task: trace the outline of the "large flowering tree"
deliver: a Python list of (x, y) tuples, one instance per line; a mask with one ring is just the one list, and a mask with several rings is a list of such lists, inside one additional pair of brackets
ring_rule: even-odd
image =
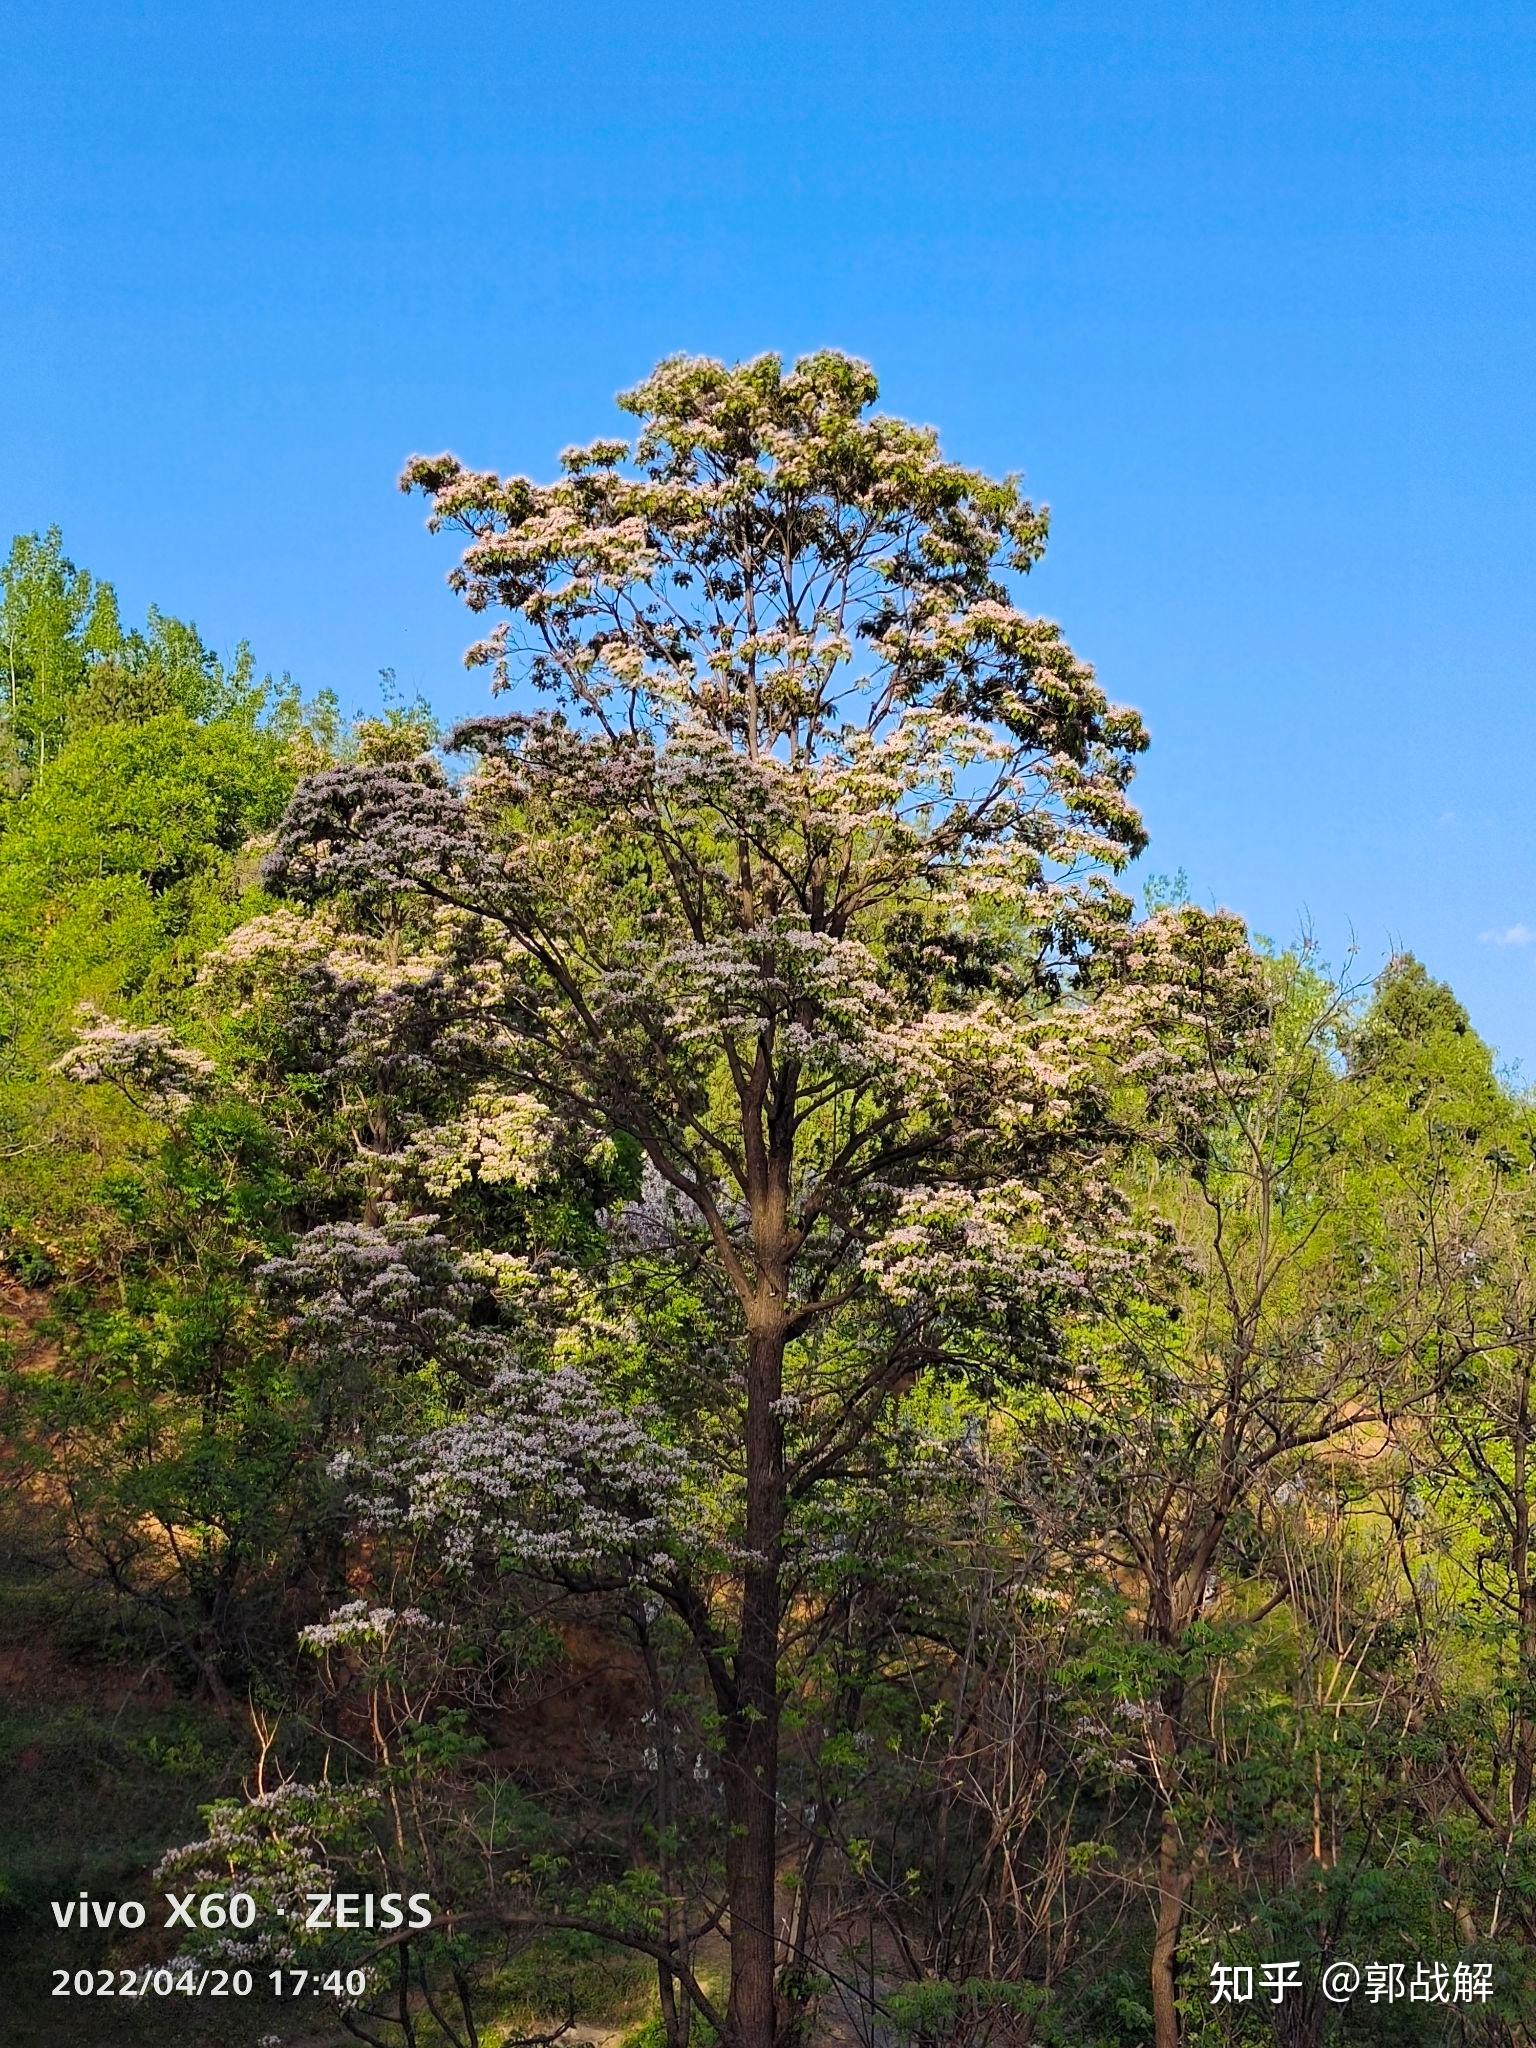
[(462, 780), (430, 758), (385, 758), (326, 771), (299, 789), (268, 864), (269, 881), (323, 921), (339, 909), (415, 900), (416, 950), (407, 961), (388, 915), (374, 921), (399, 1001), (421, 1010), (425, 991), (441, 1064), (461, 1064), (460, 1112), (434, 1129), (375, 1129), (438, 1195), (492, 1170), (537, 1179), (538, 1158), (603, 1142), (626, 1146), (645, 1162), (640, 1198), (612, 1218), (612, 1270), (671, 1274), (692, 1305), (684, 1340), (647, 1349), (638, 1294), (628, 1334), (639, 1333), (646, 1406), (634, 1408), (635, 1345), (590, 1340), (544, 1384), (517, 1352), (517, 1322), (553, 1328), (570, 1302), (570, 1275), (519, 1268), (506, 1361), (480, 1397), (389, 1458), (397, 1506), (421, 1527), (448, 1519), (461, 1562), (481, 1534), (525, 1568), (640, 1589), (667, 1605), (697, 1651), (720, 1728), (731, 1977), (725, 2028), (734, 2048), (762, 2048), (785, 2037), (775, 1886), (797, 1826), (780, 1793), (788, 1646), (836, 1601), (836, 1503), (892, 1469), (873, 1447), (915, 1388), (957, 1377), (976, 1390), (1052, 1370), (1056, 1333), (1071, 1313), (1137, 1279), (1159, 1255), (1159, 1240), (1115, 1192), (1107, 1167), (1132, 1123), (1197, 1116), (1201, 1087), (1228, 1054), (1231, 987), (1245, 988), (1246, 948), (1231, 921), (1170, 912), (1137, 926), (1107, 878), (1142, 846), (1126, 792), (1145, 734), (1135, 713), (1114, 708), (1054, 625), (1020, 608), (1017, 583), (1041, 555), (1046, 517), (1004, 481), (947, 460), (933, 432), (874, 412), (875, 378), (845, 356), (735, 366), (678, 358), (621, 400), (634, 437), (566, 451), (559, 480), (543, 485), (466, 469), (450, 456), (413, 460), (402, 480), (431, 500), (431, 523), (464, 541), (451, 581), (491, 628), (469, 657), (515, 708), (459, 726), (449, 750), (473, 761)]

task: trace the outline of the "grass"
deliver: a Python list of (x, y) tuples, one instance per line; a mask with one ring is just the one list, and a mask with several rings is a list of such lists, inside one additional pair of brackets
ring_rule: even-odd
[(569, 2016), (577, 2022), (611, 2027), (646, 2019), (655, 2007), (655, 1966), (646, 1958), (584, 1934), (556, 1933), (531, 1942), (493, 1975), (486, 2004), (498, 2016), (487, 2032), (487, 2048), (499, 2048), (503, 2040), (515, 2040)]

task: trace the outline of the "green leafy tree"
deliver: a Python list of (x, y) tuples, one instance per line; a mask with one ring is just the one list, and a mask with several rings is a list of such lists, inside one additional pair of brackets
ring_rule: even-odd
[(58, 751), (74, 707), (87, 690), (94, 661), (114, 653), (122, 643), (116, 601), (110, 585), (98, 584), (63, 554), (61, 533), (54, 527), (45, 534), (16, 536), (0, 578), (0, 640), (4, 661), (4, 712), (13, 788)]

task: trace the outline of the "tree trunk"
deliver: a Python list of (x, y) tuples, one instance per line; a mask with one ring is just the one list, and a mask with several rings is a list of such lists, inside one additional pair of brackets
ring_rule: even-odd
[(730, 1836), (727, 1854), (731, 1971), (727, 2021), (729, 2048), (774, 2048), (778, 2033), (776, 2002), (776, 1895), (780, 1713), (778, 1683), (781, 1613), (781, 1549), (786, 1507), (781, 1418), (777, 1409), (782, 1390), (784, 1339), (781, 1319), (775, 1316), (749, 1332), (746, 1437), (746, 1548), (736, 1675), (737, 1704), (726, 1730), (726, 1792)]
[(1179, 1942), (1193, 1873), (1184, 1867), (1178, 1824), (1171, 1808), (1164, 1810), (1157, 1862), (1158, 1900), (1150, 1973), (1150, 1984), (1154, 2024), (1154, 2048), (1179, 2048), (1180, 2030), (1177, 2002), (1177, 1966)]
[(1536, 1581), (1532, 1569), (1532, 1533), (1530, 1500), (1531, 1402), (1531, 1361), (1528, 1351), (1521, 1356), (1511, 1437), (1513, 1464), (1511, 1539), (1511, 1569), (1518, 1601), (1517, 1688), (1510, 1812), (1513, 1823), (1525, 1823), (1536, 1786)]

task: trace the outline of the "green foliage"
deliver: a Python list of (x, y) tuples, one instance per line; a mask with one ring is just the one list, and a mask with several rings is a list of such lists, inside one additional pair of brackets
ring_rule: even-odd
[(227, 667), (199, 636), (195, 627), (150, 607), (143, 629), (124, 629), (114, 588), (79, 569), (64, 554), (61, 533), (55, 527), (46, 533), (16, 536), (0, 576), (0, 716), (12, 795), (24, 790), (75, 736), (176, 713), (202, 725), (253, 717), (268, 701), (271, 683), (257, 680), (250, 651), (243, 643)]
[[(510, 2027), (521, 2024), (530, 2032), (555, 2020), (619, 2025), (644, 2009), (654, 1992), (654, 1970), (631, 1953), (584, 1934), (559, 1931), (530, 1942), (490, 1979), (488, 2005)], [(633, 2030), (635, 2040), (643, 2039), (653, 2020)], [(700, 2048), (707, 2048), (707, 2034)]]

